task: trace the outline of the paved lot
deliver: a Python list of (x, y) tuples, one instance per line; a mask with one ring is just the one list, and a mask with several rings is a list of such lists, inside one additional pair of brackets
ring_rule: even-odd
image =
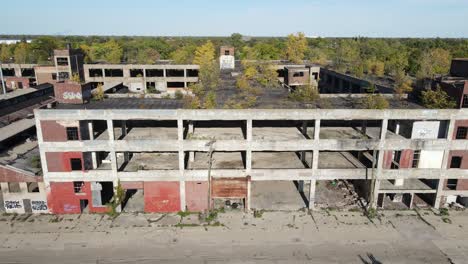
[(379, 218), (371, 221), (358, 212), (321, 211), (307, 212), (266, 212), (257, 215), (234, 212), (219, 213), (217, 219), (207, 224), (200, 221), (198, 215), (190, 215), (183, 217), (173, 214), (123, 214), (114, 219), (98, 214), (55, 216), (48, 215), (28, 216), (0, 215), (0, 263), (362, 263), (468, 263), (468, 212), (451, 212), (445, 218), (431, 211), (420, 211), (420, 217), (413, 211), (385, 211)]

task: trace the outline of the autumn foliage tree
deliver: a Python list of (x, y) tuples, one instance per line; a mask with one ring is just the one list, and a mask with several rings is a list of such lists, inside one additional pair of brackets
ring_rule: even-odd
[(294, 63), (302, 63), (304, 59), (306, 50), (308, 49), (308, 45), (307, 40), (304, 34), (300, 32), (295, 35), (293, 34), (288, 35), (288, 37), (286, 43), (286, 58), (290, 61)]

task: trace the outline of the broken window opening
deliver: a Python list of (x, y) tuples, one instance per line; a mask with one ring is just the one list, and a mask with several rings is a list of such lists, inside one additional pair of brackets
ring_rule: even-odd
[(68, 127), (66, 128), (67, 140), (79, 140), (78, 129), (77, 127)]
[(73, 182), (74, 189), (74, 193), (83, 193), (85, 184), (84, 183), (83, 181), (79, 181), (77, 182)]
[(82, 169), (82, 160), (79, 158), (74, 158), (70, 159), (71, 170), (74, 171), (81, 171)]
[(198, 77), (199, 75), (199, 71), (195, 69), (187, 69), (187, 77)]
[(104, 72), (105, 73), (105, 77), (123, 77), (123, 70), (121, 69), (105, 69)]
[(144, 70), (146, 71), (146, 77), (164, 77), (164, 70), (160, 69), (148, 69)]
[(130, 69), (130, 76), (133, 77), (143, 77), (144, 75), (143, 69)]
[(67, 66), (69, 65), (68, 58), (69, 57), (57, 57), (57, 65), (60, 66)]
[(412, 168), (418, 168), (419, 164), (420, 157), (421, 151), (419, 150), (415, 150), (413, 155)]
[(167, 87), (170, 88), (184, 88), (185, 86), (184, 82), (167, 82)]
[(103, 77), (103, 73), (102, 69), (89, 69), (89, 76), (92, 77)]
[(17, 182), (8, 182), (8, 191), (11, 193), (17, 193), (21, 192), (20, 184)]
[(462, 157), (460, 156), (453, 156), (451, 160), (450, 167), (451, 168), (461, 168), (462, 161)]
[(28, 192), (33, 193), (38, 193), (39, 191), (39, 187), (37, 182), (28, 182), (27, 185)]
[(457, 128), (456, 139), (466, 139), (467, 135), (468, 129), (467, 127), (459, 127)]
[(166, 76), (169, 77), (184, 77), (184, 70), (174, 69), (168, 69), (166, 72)]

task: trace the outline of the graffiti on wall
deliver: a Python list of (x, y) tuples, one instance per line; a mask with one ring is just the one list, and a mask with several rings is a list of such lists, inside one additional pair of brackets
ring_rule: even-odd
[(20, 201), (14, 200), (6, 200), (8, 201), (4, 201), (4, 205), (6, 209), (21, 209), (22, 207), (22, 203), (21, 205)]
[(45, 201), (31, 201), (31, 207), (33, 211), (44, 211), (48, 210), (48, 209), (47, 205)]
[(75, 92), (64, 92), (63, 94), (63, 98), (67, 100), (72, 100), (76, 99), (81, 100), (82, 98), (82, 94), (79, 92), (73, 93)]

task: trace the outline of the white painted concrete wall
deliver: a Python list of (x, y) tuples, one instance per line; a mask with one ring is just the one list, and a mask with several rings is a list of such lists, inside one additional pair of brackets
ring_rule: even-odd
[(23, 182), (25, 183), (20, 183), (20, 192), (9, 192), (8, 183), (0, 183), (2, 191), (4, 203), (5, 212), (10, 213), (25, 214), (25, 207), (24, 200), (31, 200), (31, 205), (32, 213), (47, 213), (49, 212), (45, 190), (43, 182), (38, 182), (39, 192), (29, 193), (27, 187), (27, 183)]
[(220, 58), (220, 69), (234, 69), (235, 67), (235, 57), (231, 55), (221, 55)]
[(438, 169), (442, 168), (442, 163), (444, 152), (445, 151), (430, 151), (422, 150), (421, 153), (418, 168), (438, 168)]
[(417, 121), (413, 123), (413, 128), (411, 138), (414, 139), (437, 139), (438, 137), (439, 129), (440, 125), (440, 121)]

